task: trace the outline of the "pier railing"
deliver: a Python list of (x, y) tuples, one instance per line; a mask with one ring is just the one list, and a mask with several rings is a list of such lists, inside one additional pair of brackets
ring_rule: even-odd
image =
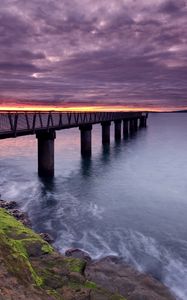
[(107, 146), (110, 142), (110, 130), (111, 122), (114, 122), (114, 134), (116, 143), (121, 139), (121, 128), (123, 123), (123, 137), (125, 138), (135, 133), (140, 128), (146, 127), (147, 114), (143, 113), (139, 113), (131, 112), (133, 113), (115, 112), (0, 112), (0, 139), (22, 136), (31, 134), (35, 134), (38, 141), (38, 174), (41, 176), (54, 176), (54, 165), (56, 130), (75, 127), (79, 127), (80, 133), (81, 155), (84, 157), (90, 157), (92, 150), (92, 125), (95, 124), (100, 123), (102, 128), (102, 144)]
[(86, 124), (95, 124), (103, 122), (128, 119), (136, 118), (140, 118), (142, 115), (142, 113), (135, 113), (113, 112), (0, 112), (0, 139), (4, 138), (13, 137), (37, 133), (39, 131), (59, 130), (62, 129), (76, 127)]

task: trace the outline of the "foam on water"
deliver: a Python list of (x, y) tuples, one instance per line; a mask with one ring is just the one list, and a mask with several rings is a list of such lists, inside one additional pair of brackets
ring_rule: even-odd
[[(73, 233), (68, 230), (63, 231), (54, 245), (63, 253), (68, 249), (70, 244), (88, 252), (93, 258), (98, 259), (107, 256), (119, 256), (126, 262), (132, 265), (141, 272), (150, 274), (157, 279), (163, 282), (173, 293), (176, 297), (176, 299), (187, 300), (187, 266), (185, 262), (178, 257), (174, 257), (167, 249), (162, 246), (154, 239), (146, 236), (139, 232), (131, 231), (125, 231), (121, 229), (109, 233), (104, 237), (97, 233), (91, 230), (84, 232), (81, 239), (77, 242)], [(112, 242), (115, 239), (116, 246), (115, 251)]]
[(187, 191), (187, 157), (186, 153), (187, 145), (187, 121), (186, 114), (160, 115), (156, 114), (149, 117), (149, 129), (140, 131), (136, 136), (120, 144), (111, 143), (110, 150), (101, 148), (100, 126), (94, 126), (93, 135), (93, 153), (92, 160), (81, 160), (79, 154), (79, 131), (75, 130), (59, 133), (56, 141), (56, 175), (54, 180), (42, 180), (37, 177), (36, 150), (36, 140), (32, 137), (13, 139), (7, 142), (1, 141), (3, 145), (0, 149), (0, 193), (5, 200), (14, 200), (18, 202), (23, 210), (28, 212), (35, 230), (49, 233), (55, 238), (55, 245), (62, 253), (69, 248), (73, 247), (82, 249), (90, 253), (93, 258), (98, 258), (110, 255), (119, 256), (139, 270), (151, 274), (168, 286), (178, 299), (187, 300), (187, 223), (186, 219), (187, 203), (186, 199)]

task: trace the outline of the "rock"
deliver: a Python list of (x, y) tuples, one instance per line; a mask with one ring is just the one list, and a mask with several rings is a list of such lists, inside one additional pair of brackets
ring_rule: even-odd
[(148, 299), (157, 300), (173, 300), (175, 299), (170, 293), (166, 287), (156, 280), (150, 276), (142, 274), (136, 271), (129, 266), (124, 263), (119, 259), (115, 257), (107, 257), (99, 261), (93, 262), (87, 265), (85, 271), (85, 275), (88, 280), (92, 281), (113, 293), (117, 293), (125, 297), (130, 300), (150, 300)]
[(10, 210), (16, 208), (18, 206), (16, 202), (15, 201), (11, 201), (9, 202), (4, 200), (0, 200), (0, 207), (2, 208), (6, 208), (4, 209)]
[(84, 276), (81, 274), (76, 272), (72, 272), (70, 273), (69, 273), (68, 277), (71, 281), (75, 282), (73, 281), (80, 283), (80, 284), (84, 284), (86, 280)]
[[(53, 300), (57, 299), (74, 300), (167, 300), (175, 300), (163, 285), (149, 276), (141, 274), (135, 271), (130, 267), (126, 265), (119, 259), (115, 257), (108, 257), (99, 261), (92, 261), (88, 254), (78, 249), (74, 249), (67, 251), (68, 257), (64, 257), (32, 230), (27, 228), (21, 223), (3, 209), (0, 208), (0, 281), (1, 285), (0, 292), (0, 299), (5, 300), (15, 299), (24, 300)], [(72, 256), (74, 255), (84, 257), (89, 257), (89, 264), (83, 259)], [(14, 214), (18, 217), (24, 218), (18, 210), (14, 210)]]
[(69, 249), (65, 252), (65, 256), (70, 257), (72, 257), (82, 259), (86, 261), (87, 262), (91, 262), (92, 259), (91, 258), (88, 253), (82, 250), (78, 249), (74, 248), (76, 249)]
[(47, 233), (40, 233), (41, 238), (43, 239), (50, 244), (52, 244), (54, 241), (53, 237), (49, 234)]
[(31, 222), (27, 214), (28, 213), (22, 212), (18, 209), (17, 210), (18, 204), (14, 201), (10, 201), (0, 200), (0, 208), (4, 208), (5, 209), (13, 216), (18, 220), (22, 222), (25, 226), (31, 227)]
[(19, 211), (21, 210), (16, 209), (12, 209), (10, 210), (9, 211), (12, 216), (13, 216), (18, 220), (22, 222), (25, 226), (31, 227), (31, 222), (29, 218), (27, 213), (23, 212)]
[[(104, 294), (101, 294), (96, 291), (92, 291), (90, 292), (90, 296), (89, 300), (108, 300), (108, 295)], [(119, 299), (120, 300), (120, 298), (115, 298), (118, 300)]]
[(45, 254), (45, 253), (42, 249), (42, 245), (40, 240), (29, 241), (27, 242), (26, 238), (24, 243), (23, 243), (29, 257), (39, 257)]
[(64, 287), (62, 291), (63, 299), (66, 300), (90, 300), (90, 292), (91, 291), (80, 288), (75, 288), (73, 292), (70, 288), (66, 287)]
[(6, 204), (5, 208), (11, 210), (9, 209), (13, 209), (17, 207), (18, 206), (16, 202), (15, 201), (11, 201), (7, 203)]
[[(22, 239), (22, 242), (27, 252), (28, 257), (33, 260), (33, 264), (39, 259), (41, 266), (41, 272), (42, 276), (45, 276), (45, 284), (50, 288), (57, 290), (63, 287), (62, 292), (67, 299), (88, 300), (86, 299), (98, 300), (113, 299), (110, 293), (122, 295), (124, 297), (129, 300), (173, 300), (175, 299), (161, 283), (150, 276), (139, 273), (123, 262), (117, 257), (107, 257), (98, 261), (93, 261), (87, 252), (75, 248), (67, 250), (64, 255), (70, 259), (66, 261), (57, 254), (58, 262), (54, 263), (50, 257), (50, 265), (46, 267), (43, 259), (47, 253), (47, 261), (49, 260), (51, 249), (49, 245), (41, 244), (41, 240), (36, 240), (30, 241), (24, 231), (15, 239)], [(7, 202), (9, 201), (0, 200), (0, 207), (6, 209), (14, 217), (25, 225), (30, 227), (31, 223), (27, 214), (17, 209), (17, 203), (14, 201)], [(55, 240), (47, 233), (41, 233), (39, 236), (44, 240), (50, 244)], [(109, 292), (106, 293), (96, 287), (96, 285), (93, 286), (93, 282)], [(83, 268), (81, 262), (81, 268), (78, 261), (73, 262), (72, 259), (80, 259), (84, 264)], [(13, 232), (8, 238), (15, 238)], [(45, 275), (42, 273), (46, 268)], [(37, 266), (39, 269), (39, 264), (37, 261)], [(68, 287), (69, 285), (73, 287)]]
[(3, 208), (4, 208), (6, 201), (2, 200), (0, 200), (0, 207)]

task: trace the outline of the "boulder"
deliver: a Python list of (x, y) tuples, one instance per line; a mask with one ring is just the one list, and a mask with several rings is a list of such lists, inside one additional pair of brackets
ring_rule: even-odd
[(0, 200), (0, 207), (2, 208), (6, 208), (4, 209), (10, 210), (16, 208), (18, 206), (16, 202), (14, 201), (10, 201)]
[(31, 222), (29, 218), (27, 213), (23, 212), (18, 209), (10, 209), (12, 210), (8, 210), (12, 216), (13, 216), (18, 220), (22, 222), (25, 226), (31, 227)]
[(82, 259), (86, 261), (87, 262), (91, 262), (92, 259), (91, 258), (88, 253), (82, 250), (75, 248), (73, 249), (69, 249), (65, 252), (65, 256), (70, 257), (72, 257)]
[(52, 244), (54, 241), (53, 237), (49, 234), (47, 233), (40, 233), (41, 238), (50, 244)]
[(106, 257), (106, 258), (91, 263), (86, 266), (85, 273), (86, 278), (90, 281), (93, 281), (111, 292), (120, 294), (130, 300), (173, 300), (175, 299), (170, 293), (166, 287), (158, 281), (152, 277), (138, 272), (133, 269), (128, 265), (124, 263), (119, 259), (115, 257)]

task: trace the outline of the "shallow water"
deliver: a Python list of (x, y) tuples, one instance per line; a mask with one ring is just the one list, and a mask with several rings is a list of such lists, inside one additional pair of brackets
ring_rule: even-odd
[(55, 142), (56, 152), (55, 178), (51, 180), (40, 180), (37, 175), (37, 144), (34, 136), (5, 140), (0, 140), (0, 192), (3, 199), (16, 200), (24, 210), (28, 212), (36, 230), (50, 233), (55, 239), (55, 244), (63, 253), (67, 248), (76, 247), (86, 250), (94, 257), (99, 257), (109, 255), (119, 255), (132, 264), (139, 270), (150, 273), (167, 285), (179, 299), (187, 300), (187, 158), (187, 114), (183, 113), (176, 114), (149, 114), (148, 127), (139, 131), (132, 138), (117, 144), (112, 139), (111, 146), (103, 149), (101, 142), (101, 129), (99, 125), (94, 126), (93, 135), (93, 154), (91, 160), (82, 160), (80, 156), (79, 135), (79, 129), (64, 130), (57, 133), (57, 138)]

